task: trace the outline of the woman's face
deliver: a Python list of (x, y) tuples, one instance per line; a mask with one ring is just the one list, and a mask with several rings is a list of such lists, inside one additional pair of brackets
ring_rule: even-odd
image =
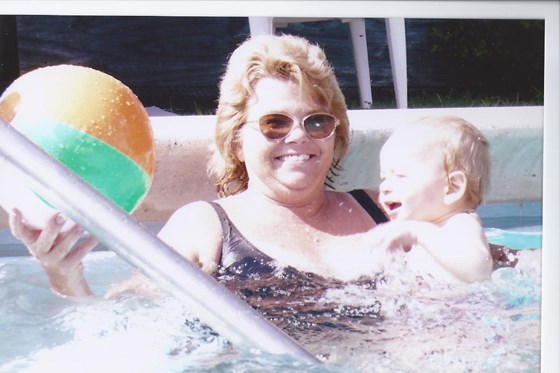
[[(239, 159), (245, 162), (249, 178), (248, 188), (258, 188), (263, 192), (273, 198), (283, 196), (290, 195), (295, 191), (311, 191), (324, 188), (324, 180), (333, 160), (335, 134), (323, 140), (312, 139), (304, 131), (301, 125), (301, 120), (309, 114), (320, 112), (327, 112), (327, 108), (319, 105), (311, 99), (300, 96), (298, 85), (291, 82), (273, 78), (263, 78), (257, 82), (255, 89), (255, 95), (248, 103), (247, 122), (254, 122), (243, 125), (241, 135), (241, 147), (238, 153)], [(272, 140), (265, 137), (260, 131), (258, 125), (258, 119), (262, 116), (270, 113), (281, 113), (293, 118), (295, 122), (287, 136), (281, 139)]]

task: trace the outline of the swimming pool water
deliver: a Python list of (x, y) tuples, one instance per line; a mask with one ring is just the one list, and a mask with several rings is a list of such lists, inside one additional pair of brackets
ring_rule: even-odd
[[(179, 302), (165, 294), (154, 297), (125, 294), (115, 299), (86, 301), (58, 297), (48, 287), (46, 276), (36, 261), (25, 254), (13, 239), (0, 237), (0, 372), (98, 372), (102, 371), (167, 372), (400, 372), (497, 372), (540, 371), (540, 331), (541, 271), (540, 250), (519, 250), (540, 246), (542, 218), (525, 207), (524, 216), (507, 217), (489, 207), (481, 215), (490, 242), (518, 249), (519, 260), (515, 268), (499, 268), (494, 272), (491, 280), (469, 285), (450, 286), (409, 275), (397, 264), (382, 274), (351, 283), (340, 283), (288, 270), (257, 273), (219, 273), (216, 278), (284, 330), (325, 363), (319, 366), (306, 365), (285, 356), (275, 356), (252, 351), (239, 351), (204, 325)], [(129, 277), (133, 269), (113, 252), (98, 251), (90, 254), (84, 261), (87, 278), (96, 294), (104, 294), (110, 286)], [(150, 229), (157, 231), (160, 225), (156, 224)], [(538, 206), (528, 206), (538, 212)]]
[[(315, 276), (302, 275), (289, 270), (233, 276), (227, 273), (218, 274), (218, 279), (265, 315), (325, 362), (324, 366), (305, 365), (286, 357), (237, 350), (202, 324), (179, 303), (165, 294), (154, 297), (125, 294), (116, 299), (85, 302), (57, 296), (49, 290), (44, 273), (31, 257), (0, 258), (0, 312), (3, 316), (0, 322), (0, 372), (41, 372), (45, 371), (72, 372), (126, 371), (143, 372), (394, 372), (455, 372), (538, 371), (540, 367), (540, 306), (541, 270), (538, 251), (528, 250), (516, 268), (500, 268), (494, 272), (492, 280), (470, 285), (451, 286), (405, 275), (398, 267), (381, 275), (347, 284), (328, 281)], [(110, 285), (128, 277), (132, 268), (112, 252), (94, 252), (85, 259), (86, 275), (95, 292), (102, 295)]]
[(542, 248), (542, 226), (532, 226), (530, 227), (526, 227), (522, 229), (516, 229), (504, 230), (496, 228), (488, 228), (485, 230), (488, 241), (494, 244), (506, 246), (511, 249), (517, 250)]

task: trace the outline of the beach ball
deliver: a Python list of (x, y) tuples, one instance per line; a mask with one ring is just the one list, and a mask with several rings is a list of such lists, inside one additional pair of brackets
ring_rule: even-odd
[[(149, 118), (145, 109), (135, 94), (121, 82), (108, 74), (91, 68), (71, 65), (57, 65), (37, 69), (22, 75), (9, 86), (0, 98), (0, 117), (22, 133), (29, 139), (67, 167), (117, 205), (127, 212), (132, 212), (141, 202), (146, 195), (152, 183), (155, 165), (154, 142)], [(28, 223), (39, 227), (56, 211), (45, 201), (23, 184), (4, 167), (0, 172), (0, 204), (7, 210), (16, 207), (20, 209)]]

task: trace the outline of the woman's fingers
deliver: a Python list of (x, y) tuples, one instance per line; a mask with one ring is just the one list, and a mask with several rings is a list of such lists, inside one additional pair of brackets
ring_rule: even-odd
[(13, 209), (9, 216), (9, 223), (11, 231), (14, 237), (22, 241), (26, 246), (32, 255), (36, 257), (40, 257), (50, 251), (64, 223), (64, 218), (58, 214), (57, 214), (50, 218), (43, 230), (32, 228), (23, 222), (23, 217), (20, 211), (16, 209)]
[(55, 268), (59, 270), (63, 270), (78, 265), (83, 258), (96, 246), (98, 242), (94, 237), (90, 236), (78, 245), (75, 244), (82, 238), (84, 231), (81, 227), (76, 225), (67, 231), (62, 233), (61, 230), (67, 220), (60, 214), (53, 215), (42, 230), (32, 228), (24, 223), (20, 210), (14, 209), (10, 215), (9, 221), (12, 234), (26, 245), (31, 255), (38, 259), (45, 268)]
[(72, 249), (72, 250), (65, 258), (65, 265), (69, 266), (73, 266), (78, 265), (87, 254), (97, 246), (98, 240), (93, 236), (89, 236), (88, 238)]
[(53, 266), (58, 266), (69, 254), (73, 249), (74, 246), (82, 236), (84, 232), (82, 228), (76, 225), (66, 232), (56, 234), (53, 239), (52, 234), (58, 231), (56, 228), (43, 230), (37, 241), (37, 257), (46, 267)]
[(21, 212), (17, 209), (13, 209), (9, 216), (9, 224), (12, 235), (16, 238), (20, 240), (27, 245), (34, 242), (38, 238), (39, 232), (28, 227), (24, 224)]
[(35, 256), (39, 258), (43, 257), (47, 255), (52, 251), (54, 247), (57, 242), (62, 236), (60, 232), (66, 220), (61, 214), (56, 214), (48, 220), (47, 224), (44, 229), (39, 232), (35, 241), (31, 244), (31, 248)]

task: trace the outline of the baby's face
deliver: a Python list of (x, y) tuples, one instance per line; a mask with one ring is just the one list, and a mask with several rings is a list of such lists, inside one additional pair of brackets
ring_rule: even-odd
[(436, 223), (448, 214), (450, 209), (444, 202), (444, 197), (448, 189), (448, 181), (441, 154), (435, 143), (426, 136), (415, 134), (399, 132), (388, 140), (383, 147), (380, 154), (380, 173), (381, 179), (379, 199), (383, 209), (392, 220), (416, 220)]

